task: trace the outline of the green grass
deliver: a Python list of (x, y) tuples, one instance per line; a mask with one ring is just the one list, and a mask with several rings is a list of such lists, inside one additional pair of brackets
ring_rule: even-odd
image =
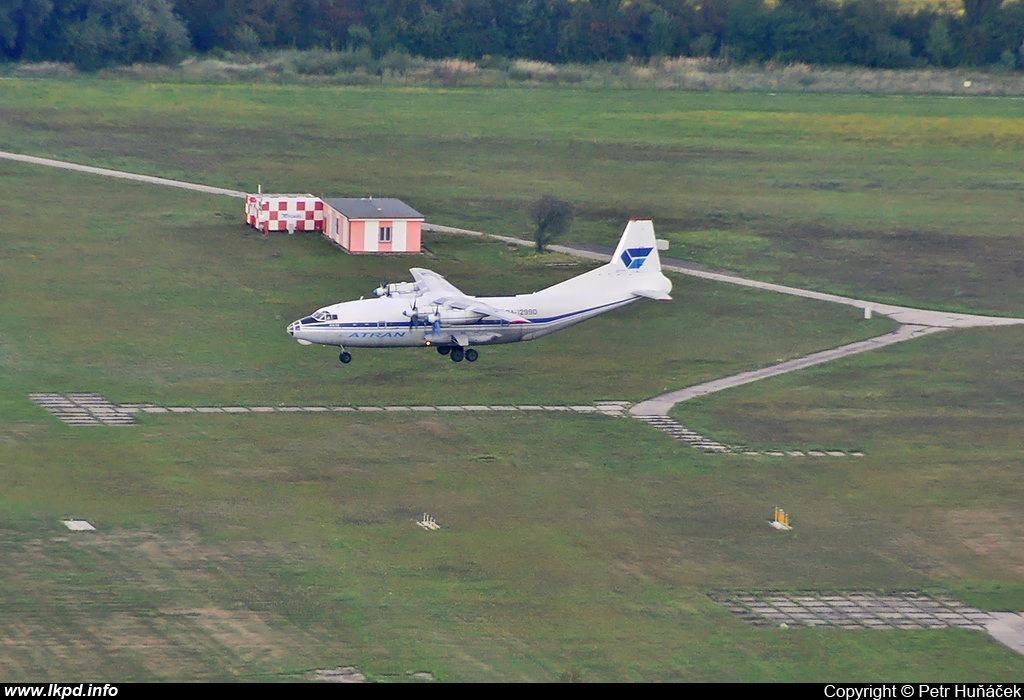
[[(289, 678), (307, 669), (354, 664), (382, 680), (425, 669), (446, 680), (549, 680), (576, 668), (589, 680), (877, 680), (1009, 678), (1019, 662), (1014, 654), (978, 633), (943, 631), (865, 633), (755, 630), (705, 597), (706, 588), (795, 587), (919, 587), (931, 580), (907, 565), (896, 525), (849, 528), (860, 506), (851, 502), (818, 514), (802, 502), (817, 503), (834, 477), (720, 460), (682, 449), (630, 420), (559, 417), (380, 419), (306, 416), (147, 418), (143, 428), (87, 431), (47, 426), (49, 438), (0, 450), (22, 512), (4, 517), (6, 626), (31, 630), (33, 643), (4, 652), (5, 677), (34, 677), (59, 667), (74, 676), (93, 668), (112, 678)], [(796, 537), (766, 528), (767, 504), (786, 494), (799, 521)], [(90, 517), (101, 532), (70, 537), (54, 521), (70, 514)], [(445, 526), (440, 533), (424, 533), (411, 523), (427, 510)], [(60, 443), (65, 457), (57, 457), (49, 442)]]
[[(408, 266), (429, 265), (471, 294), (530, 292), (588, 269), (553, 269), (528, 251), (508, 251), (502, 244), (451, 236), (429, 236), (430, 258), (345, 256), (318, 235), (265, 237), (240, 223), (235, 201), (16, 164), (0, 180), (0, 194), (13, 220), (34, 222), (6, 233), (0, 242), (5, 330), (0, 365), (17, 373), (11, 379), (23, 394), (44, 389), (70, 391), (102, 385), (109, 398), (123, 402), (293, 403), (298, 401), (336, 404), (582, 402), (605, 398), (637, 401), (677, 385), (693, 383), (881, 333), (893, 326), (886, 318), (858, 321), (856, 310), (838, 310), (826, 304), (715, 285), (686, 278), (676, 279), (676, 304), (643, 303), (536, 343), (483, 349), (484, 363), (456, 365), (429, 350), (355, 350), (356, 362), (344, 368), (331, 348), (298, 346), (284, 331), (286, 324), (322, 305), (370, 294), (382, 279), (409, 280)], [(32, 192), (64, 192), (59, 205), (40, 211)], [(75, 212), (76, 224), (67, 226), (69, 212)]]
[(682, 256), (762, 277), (888, 301), (992, 313), (1024, 312), (1015, 284), (1021, 272), (1020, 238), (1024, 184), (1018, 168), (1024, 133), (1021, 99), (646, 91), (529, 89), (429, 89), (177, 84), (78, 80), (5, 80), (0, 85), (0, 148), (252, 190), (307, 191), (339, 196), (395, 195), (422, 209), (431, 221), (509, 234), (528, 234), (527, 205), (545, 192), (569, 198), (579, 205), (574, 239), (612, 244), (629, 216), (651, 216)]
[[(353, 664), (378, 680), (406, 680), (427, 670), (442, 680), (760, 680), (1006, 680), (1016, 678), (1020, 657), (980, 633), (954, 630), (873, 632), (755, 629), (707, 597), (717, 589), (937, 590), (991, 609), (1023, 609), (1017, 330), (993, 329), (942, 334), (682, 405), (679, 419), (715, 438), (774, 447), (860, 447), (866, 458), (809, 462), (701, 454), (633, 420), (571, 415), (147, 415), (129, 429), (67, 428), (27, 400), (32, 391), (97, 391), (117, 402), (244, 404), (568, 403), (643, 397), (886, 332), (891, 321), (859, 319), (856, 310), (679, 277), (671, 304), (640, 303), (536, 342), (484, 349), (479, 363), (456, 365), (428, 350), (360, 350), (345, 368), (328, 349), (299, 346), (284, 333), (286, 323), (327, 302), (354, 298), (418, 265), (434, 268), (469, 293), (531, 291), (587, 269), (554, 269), (530, 253), (471, 238), (428, 236), (429, 258), (348, 256), (312, 235), (262, 237), (242, 225), (238, 201), (8, 163), (0, 180), (0, 568), (0, 677), (10, 680), (53, 678), (270, 680), (303, 678), (308, 670)], [(400, 195), (435, 221), (522, 235), (525, 203), (549, 189), (581, 201), (576, 239), (613, 242), (628, 216), (652, 212), (676, 254), (836, 291), (864, 289), (875, 280), (877, 221), (933, 222), (940, 233), (891, 236), (883, 295), (987, 311), (1014, 311), (1017, 292), (977, 257), (1006, 253), (993, 225), (1016, 217), (1007, 189), (961, 211), (950, 203), (952, 158), (982, 183), (1010, 177), (1012, 157), (997, 144), (880, 144), (863, 135), (854, 146), (778, 113), (770, 96), (527, 91), (369, 90), (0, 80), (0, 147), (233, 187)], [(1011, 130), (1015, 104), (1007, 101), (836, 100), (787, 97), (784, 109), (827, 121), (840, 112), (858, 112), (864, 120), (989, 117)], [(843, 155), (842, 177), (878, 171), (888, 200), (848, 199), (842, 188), (767, 186), (778, 178), (817, 183), (834, 147)], [(860, 223), (845, 236), (787, 236), (817, 220)], [(974, 277), (988, 285), (969, 300), (937, 293)], [(779, 534), (765, 524), (777, 504), (792, 514), (795, 531)], [(58, 522), (69, 516), (89, 519), (97, 533), (68, 533)], [(427, 534), (413, 523), (425, 511), (445, 527)], [(948, 267), (936, 268), (936, 240), (949, 241)]]
[(685, 424), (715, 438), (778, 448), (858, 448), (868, 453), (852, 465), (808, 464), (797, 470), (831, 474), (829, 487), (811, 503), (781, 492), (777, 496), (797, 510), (810, 509), (805, 517), (836, 520), (838, 510), (848, 510), (848, 528), (892, 529), (892, 545), (905, 549), (901, 559), (906, 568), (972, 601), (993, 609), (1024, 610), (1024, 584), (1019, 577), (1024, 561), (1024, 521), (1017, 506), (1024, 495), (1020, 474), (1022, 416), (1020, 398), (1024, 389), (1016, 362), (1023, 333), (1014, 328), (953, 331), (678, 405), (673, 415)]

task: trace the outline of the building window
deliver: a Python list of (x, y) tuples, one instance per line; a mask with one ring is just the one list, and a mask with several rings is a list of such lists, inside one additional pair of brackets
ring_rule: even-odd
[(392, 238), (392, 226), (379, 226), (379, 242), (391, 242)]

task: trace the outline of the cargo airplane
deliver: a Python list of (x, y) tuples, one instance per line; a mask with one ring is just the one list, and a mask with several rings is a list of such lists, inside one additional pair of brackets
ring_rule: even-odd
[(662, 272), (652, 221), (635, 219), (629, 222), (609, 263), (588, 272), (532, 294), (497, 297), (473, 297), (463, 293), (438, 274), (422, 268), (410, 269), (414, 282), (381, 285), (374, 292), (375, 298), (344, 302), (326, 306), (286, 327), (288, 333), (302, 345), (320, 344), (340, 347), (340, 362), (348, 364), (352, 357), (345, 347), (432, 347), (455, 362), (476, 361), (479, 355), (474, 346), (509, 343), (536, 339), (641, 299), (670, 300), (671, 282)]

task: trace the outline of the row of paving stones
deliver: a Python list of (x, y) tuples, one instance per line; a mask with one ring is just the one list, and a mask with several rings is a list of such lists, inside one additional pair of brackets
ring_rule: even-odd
[(833, 450), (809, 450), (805, 451), (797, 450), (755, 450), (742, 446), (727, 445), (707, 438), (688, 428), (670, 417), (658, 415), (632, 415), (638, 420), (652, 426), (676, 439), (686, 443), (695, 448), (707, 453), (732, 454), (741, 454), (751, 456), (790, 457), (827, 457), (864, 456), (863, 452), (852, 452)]
[(66, 424), (76, 426), (124, 426), (136, 423), (134, 416), (98, 394), (92, 393), (71, 393), (66, 395), (51, 393), (34, 393), (29, 395), (33, 401), (51, 413)]
[(569, 412), (588, 414), (599, 414), (617, 417), (624, 417), (630, 405), (628, 402), (607, 402), (596, 402), (592, 405), (457, 405), (377, 406), (230, 406), (218, 407), (160, 406), (149, 404), (122, 404), (120, 410), (130, 414), (135, 413), (237, 413), (304, 412), (526, 412), (532, 411)]
[[(625, 417), (631, 405), (625, 401), (598, 401), (591, 405), (478, 405), (364, 406), (162, 406), (149, 403), (115, 404), (97, 393), (33, 393), (30, 398), (66, 424), (76, 426), (127, 426), (137, 423), (135, 415), (141, 413), (161, 414), (208, 413), (281, 413), (302, 412), (316, 413), (331, 412), (518, 412), (572, 412), (584, 414), (599, 414), (614, 417)], [(637, 415), (637, 419), (662, 431), (673, 437), (707, 453), (726, 453), (780, 457), (811, 457), (863, 455), (857, 452), (849, 453), (838, 451), (759, 451), (723, 444), (700, 435), (667, 416)]]
[(244, 413), (303, 412), (317, 413), (330, 412), (518, 412), (572, 412), (584, 414), (596, 414), (618, 417), (626, 416), (631, 403), (622, 401), (599, 401), (591, 405), (493, 405), (385, 406), (163, 406), (148, 403), (130, 404), (114, 404), (102, 396), (92, 393), (59, 394), (47, 393), (29, 394), (32, 400), (69, 425), (84, 426), (124, 426), (136, 423), (135, 414), (229, 413), (234, 414)]
[(881, 595), (869, 593), (850, 593), (838, 595), (828, 595), (816, 593), (738, 593), (716, 592), (710, 596), (731, 611), (758, 626), (784, 626), (828, 627), (852, 629), (866, 628), (877, 629), (937, 629), (951, 627), (985, 630), (987, 624), (994, 620), (993, 615), (948, 597), (909, 593), (894, 595)]

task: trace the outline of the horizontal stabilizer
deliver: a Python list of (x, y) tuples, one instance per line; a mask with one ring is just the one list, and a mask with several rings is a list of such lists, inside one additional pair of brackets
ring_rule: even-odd
[(670, 295), (665, 292), (653, 290), (632, 290), (632, 295), (640, 297), (660, 301), (671, 301), (672, 299)]

